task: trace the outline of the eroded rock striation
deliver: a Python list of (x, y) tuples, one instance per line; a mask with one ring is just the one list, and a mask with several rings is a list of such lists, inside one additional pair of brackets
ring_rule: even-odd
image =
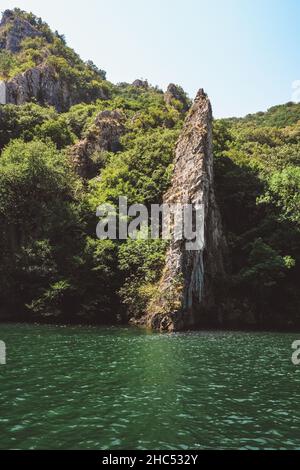
[(225, 242), (223, 237), (220, 216), (214, 193), (213, 169), (212, 130), (212, 112), (210, 102), (206, 94), (200, 89), (185, 122), (184, 127), (176, 148), (175, 165), (171, 188), (165, 196), (164, 202), (169, 204), (174, 203), (199, 205), (203, 207), (203, 223), (204, 247), (190, 252), (184, 240), (175, 241), (173, 236), (166, 257), (165, 266), (159, 286), (157, 296), (151, 304), (146, 315), (142, 318), (141, 323), (154, 329), (170, 331), (176, 331), (190, 328), (198, 324), (215, 308), (216, 292), (216, 286), (224, 274), (224, 254)]
[(20, 105), (33, 101), (43, 105), (54, 106), (58, 112), (62, 112), (66, 111), (72, 106), (81, 102), (88, 103), (97, 99), (108, 99), (108, 93), (104, 89), (98, 88), (96, 94), (83, 90), (79, 90), (70, 83), (60, 77), (52, 66), (44, 64), (30, 69), (17, 75), (9, 81), (5, 82), (6, 94), (6, 104), (11, 104)]
[(99, 169), (99, 164), (101, 167), (101, 153), (106, 151), (111, 152), (116, 152), (121, 149), (120, 142), (120, 137), (125, 133), (124, 119), (121, 113), (117, 111), (103, 111), (97, 116), (93, 125), (89, 130), (85, 139), (82, 140), (70, 148), (69, 153), (71, 161), (74, 166), (76, 171), (82, 178), (87, 179), (96, 176)]

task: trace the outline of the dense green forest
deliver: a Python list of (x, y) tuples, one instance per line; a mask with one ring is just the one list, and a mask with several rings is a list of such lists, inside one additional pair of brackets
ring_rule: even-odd
[[(161, 240), (102, 241), (96, 238), (96, 207), (105, 201), (116, 205), (119, 195), (126, 195), (130, 203), (159, 204), (171, 181), (174, 150), (185, 116), (188, 99), (181, 89), (183, 99), (165, 103), (163, 91), (146, 84), (138, 87), (124, 83), (114, 85), (105, 80), (105, 73), (90, 62), (84, 63), (66, 44), (65, 39), (34, 16), (18, 12), (40, 30), (41, 36), (24, 40), (18, 54), (0, 50), (0, 76), (7, 80), (27, 69), (42, 63), (50, 63), (76, 87), (105, 87), (109, 98), (75, 105), (62, 114), (53, 108), (33, 102), (18, 106), (9, 104), (0, 106), (0, 316), (6, 319), (33, 321), (113, 323), (140, 315), (156, 289), (164, 261), (166, 243)], [(238, 118), (214, 120), (215, 184), (225, 233), (228, 241), (227, 266), (228, 275), (225, 285), (220, 286), (218, 311), (211, 321), (211, 326), (226, 327), (280, 328), (300, 326), (300, 104), (289, 103), (271, 108), (268, 112)], [(93, 156), (96, 172), (88, 181), (79, 177), (69, 157), (72, 146), (85, 138), (93, 127), (97, 115), (106, 110), (117, 110), (121, 117), (124, 130), (118, 150), (97, 152)]]
[(226, 306), (224, 310), (226, 317), (225, 323), (262, 325), (273, 327), (299, 325), (300, 307), (299, 283), (300, 277), (300, 166), (300, 104), (289, 103), (273, 107), (265, 113), (259, 113), (240, 119), (216, 120), (214, 141), (216, 190), (229, 246), (230, 275), (228, 279), (228, 286), (224, 295)]

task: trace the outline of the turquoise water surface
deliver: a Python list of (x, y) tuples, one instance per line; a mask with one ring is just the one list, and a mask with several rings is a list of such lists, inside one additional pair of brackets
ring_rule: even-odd
[(0, 328), (0, 340), (5, 341), (7, 349), (7, 365), (0, 365), (0, 449), (120, 449), (169, 450), (234, 448), (249, 449), (300, 449), (300, 366), (294, 366), (291, 361), (292, 350), (291, 345), (300, 335), (273, 333), (195, 332), (175, 334), (158, 334), (130, 328), (67, 327), (2, 324)]

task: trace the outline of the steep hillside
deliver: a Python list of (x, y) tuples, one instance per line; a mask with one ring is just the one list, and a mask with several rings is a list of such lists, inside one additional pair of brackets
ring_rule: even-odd
[(298, 325), (300, 316), (300, 175), (300, 104), (288, 103), (285, 105), (275, 106), (265, 113), (249, 115), (242, 119), (227, 119), (215, 122), (215, 163), (217, 195), (230, 247), (231, 276), (229, 280), (227, 295), (231, 300), (224, 311), (232, 324), (237, 325), (247, 323), (254, 326), (277, 327)]
[[(53, 32), (41, 19), (19, 10), (5, 11), (0, 28), (0, 74), (4, 83), (6, 104), (0, 106), (0, 316), (15, 320), (63, 322), (113, 323), (141, 317), (156, 296), (165, 264), (168, 245), (164, 240), (128, 240), (124, 241), (98, 240), (95, 233), (97, 222), (96, 207), (103, 203), (117, 205), (119, 196), (127, 196), (128, 203), (159, 204), (170, 189), (173, 174), (182, 177), (174, 165), (175, 148), (191, 103), (182, 88), (173, 84), (164, 92), (139, 79), (131, 85), (124, 83), (113, 85), (105, 80), (105, 73), (90, 62), (84, 63), (59, 34)], [(300, 168), (300, 104), (289, 103), (240, 119), (214, 120), (214, 151), (215, 191), (228, 244), (226, 281), (216, 282), (214, 287), (217, 306), (205, 320), (205, 326), (236, 328), (300, 328)], [(198, 168), (192, 168), (191, 175), (197, 184)], [(187, 139), (185, 149), (198, 147)], [(181, 155), (184, 169), (184, 150)]]
[(5, 11), (0, 26), (0, 78), (6, 82), (6, 103), (21, 104), (32, 101), (39, 103), (43, 105), (48, 104), (56, 107), (57, 111), (66, 111), (72, 105), (82, 102), (92, 102), (98, 98), (105, 99), (109, 96), (110, 86), (105, 80), (105, 72), (99, 69), (91, 62), (84, 63), (76, 53), (66, 45), (64, 38), (56, 32), (52, 33), (50, 29), (41, 19), (17, 9)]
[(236, 126), (240, 124), (242, 126), (251, 125), (259, 127), (276, 127), (280, 128), (295, 124), (300, 120), (300, 103), (289, 102), (288, 103), (271, 107), (267, 112), (259, 112), (254, 114), (250, 114), (243, 118), (235, 118), (227, 119), (226, 121)]

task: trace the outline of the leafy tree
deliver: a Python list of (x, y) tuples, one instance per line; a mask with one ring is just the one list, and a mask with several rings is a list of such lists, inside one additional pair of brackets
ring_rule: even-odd
[(133, 317), (137, 318), (145, 312), (148, 304), (154, 297), (157, 291), (157, 284), (160, 278), (165, 259), (166, 242), (162, 240), (145, 240), (141, 239), (133, 240), (130, 239), (120, 247), (119, 254), (119, 263), (120, 269), (125, 278), (122, 288), (120, 290), (121, 299), (126, 307), (127, 314), (129, 318)]
[(55, 143), (58, 149), (62, 149), (70, 145), (74, 144), (76, 137), (71, 131), (67, 123), (62, 117), (58, 119), (45, 121), (39, 128), (36, 128), (36, 134), (40, 139), (44, 140), (51, 139), (52, 142)]
[(229, 145), (233, 138), (230, 131), (230, 127), (228, 123), (224, 120), (215, 120), (213, 123), (213, 139), (214, 147), (213, 149), (214, 153), (214, 157), (222, 156), (225, 151), (229, 149)]
[(299, 311), (300, 301), (298, 285), (300, 262), (299, 198), (299, 167), (300, 163), (299, 140), (299, 105), (289, 103), (271, 109), (266, 113), (250, 115), (243, 119), (222, 120), (219, 126), (229, 129), (230, 139), (221, 137), (217, 126), (214, 136), (217, 151), (215, 165), (217, 195), (228, 240), (231, 275), (224, 305), (224, 314), (228, 323), (233, 322), (235, 326), (244, 325), (257, 325), (267, 327), (283, 327), (300, 325)]
[(57, 114), (53, 108), (45, 108), (32, 103), (28, 103), (21, 106), (10, 105), (4, 105), (0, 107), (0, 150), (8, 144), (12, 140), (17, 138), (22, 139), (27, 142), (37, 137), (37, 128), (47, 121), (56, 118)]
[(0, 51), (0, 78), (5, 79), (3, 80), (8, 80), (10, 77), (11, 72), (15, 64), (15, 59), (13, 55), (9, 51), (3, 50), (5, 51)]
[(298, 223), (300, 226), (300, 167), (290, 167), (290, 166), (279, 172), (274, 172), (269, 179), (269, 186), (267, 192), (260, 200), (261, 202), (270, 203), (280, 209), (280, 213), (282, 218)]
[[(78, 184), (65, 157), (57, 151), (53, 144), (36, 141), (25, 143), (20, 140), (15, 140), (3, 151), (0, 161), (0, 207), (2, 262), (6, 269), (1, 275), (8, 275), (13, 281), (10, 287), (13, 291), (11, 296), (1, 300), (5, 303), (9, 299), (18, 300), (24, 307), (25, 303), (30, 302), (31, 293), (44, 285), (43, 277), (54, 273), (56, 264), (60, 257), (55, 261), (55, 253), (62, 254), (55, 245), (57, 238), (64, 239), (67, 245), (70, 234), (65, 234), (64, 229), (71, 226), (75, 216), (69, 201), (73, 199)], [(63, 250), (65, 259), (68, 254), (69, 250), (66, 246)], [(50, 252), (54, 257), (51, 261)], [(35, 282), (31, 281), (34, 275)]]
[(251, 290), (251, 297), (254, 301), (256, 305), (256, 309), (258, 316), (257, 321), (260, 326), (263, 326), (266, 315), (269, 313), (270, 302), (270, 298), (274, 292), (280, 285), (281, 281), (285, 278), (287, 270), (293, 268), (295, 265), (295, 261), (289, 256), (282, 257), (261, 239), (259, 238), (254, 241), (251, 245), (251, 249), (247, 265), (248, 266), (241, 271), (241, 279)]
[(87, 67), (100, 77), (102, 80), (106, 80), (106, 73), (105, 71), (100, 69), (90, 60), (89, 59), (86, 63)]
[(117, 204), (119, 196), (127, 196), (129, 204), (138, 203), (161, 203), (163, 194), (170, 185), (174, 145), (178, 136), (178, 132), (171, 130), (162, 130), (158, 129), (147, 133), (143, 135), (138, 135), (134, 140), (127, 143), (129, 149), (120, 153), (110, 160), (107, 166), (102, 172), (100, 180), (96, 179), (90, 182), (90, 192), (89, 199), (94, 210), (99, 204), (107, 202)]

